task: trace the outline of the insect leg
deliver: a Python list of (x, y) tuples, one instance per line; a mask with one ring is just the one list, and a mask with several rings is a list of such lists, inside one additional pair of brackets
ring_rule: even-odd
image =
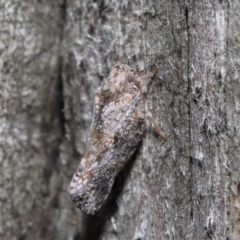
[(154, 117), (153, 116), (151, 112), (149, 111), (147, 111), (147, 117), (149, 117), (154, 126), (154, 128), (158, 135), (165, 141), (167, 140), (167, 138), (163, 132), (162, 131), (158, 123)]
[(143, 79), (147, 78), (151, 78), (155, 76), (154, 75), (158, 72), (159, 68), (159, 66), (156, 66), (152, 71), (147, 73), (140, 77)]

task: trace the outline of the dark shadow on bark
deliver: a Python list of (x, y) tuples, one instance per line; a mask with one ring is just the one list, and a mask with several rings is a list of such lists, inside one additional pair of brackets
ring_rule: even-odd
[[(116, 178), (110, 194), (105, 203), (98, 213), (95, 215), (89, 215), (85, 214), (83, 221), (84, 229), (82, 235), (81, 233), (77, 233), (74, 239), (75, 240), (97, 240), (101, 239), (101, 236), (105, 229), (106, 225), (106, 223), (110, 221), (109, 220), (118, 210), (117, 200), (119, 196), (120, 196), (126, 181), (130, 175), (130, 172), (133, 166), (133, 164), (137, 156), (138, 152), (138, 150), (137, 150), (130, 159), (129, 161), (124, 168), (118, 175)], [(116, 236), (119, 233), (115, 232)], [(138, 148), (139, 149), (141, 143)]]

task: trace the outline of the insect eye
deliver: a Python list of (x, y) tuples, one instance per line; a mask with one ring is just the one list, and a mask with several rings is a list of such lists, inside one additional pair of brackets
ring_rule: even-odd
[(134, 82), (134, 78), (135, 80), (134, 76), (130, 75), (128, 75), (127, 80), (129, 83)]

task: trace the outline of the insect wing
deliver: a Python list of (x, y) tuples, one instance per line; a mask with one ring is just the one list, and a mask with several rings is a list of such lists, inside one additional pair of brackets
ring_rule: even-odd
[(109, 194), (115, 178), (120, 171), (134, 152), (143, 135), (145, 127), (145, 114), (144, 99), (142, 95), (139, 91), (134, 92), (125, 92), (113, 101), (110, 101), (103, 106), (98, 122), (90, 135), (88, 142), (87, 147), (77, 171), (74, 175), (71, 183), (69, 187), (69, 194), (76, 206), (89, 214), (95, 214), (101, 207)]

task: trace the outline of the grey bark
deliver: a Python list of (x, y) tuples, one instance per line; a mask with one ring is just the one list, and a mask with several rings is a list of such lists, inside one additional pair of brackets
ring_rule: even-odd
[[(26, 1), (0, 0), (0, 15), (1, 29), (0, 40), (1, 66), (0, 93), (0, 170), (0, 239), (75, 239), (234, 239), (240, 239), (239, 207), (240, 203), (239, 151), (240, 139), (240, 86), (239, 74), (240, 4), (238, 0), (200, 1), (143, 1), (114, 0), (82, 1)], [(168, 137), (168, 141), (164, 142), (156, 135), (149, 123), (143, 141), (130, 161), (117, 178), (109, 198), (101, 211), (95, 216), (86, 216), (73, 205), (67, 194), (67, 187), (83, 153), (91, 121), (95, 91), (108, 75), (110, 69), (119, 58), (140, 73), (145, 73), (156, 64), (160, 66), (160, 70), (153, 80), (147, 82), (144, 90), (149, 108), (154, 114)]]

